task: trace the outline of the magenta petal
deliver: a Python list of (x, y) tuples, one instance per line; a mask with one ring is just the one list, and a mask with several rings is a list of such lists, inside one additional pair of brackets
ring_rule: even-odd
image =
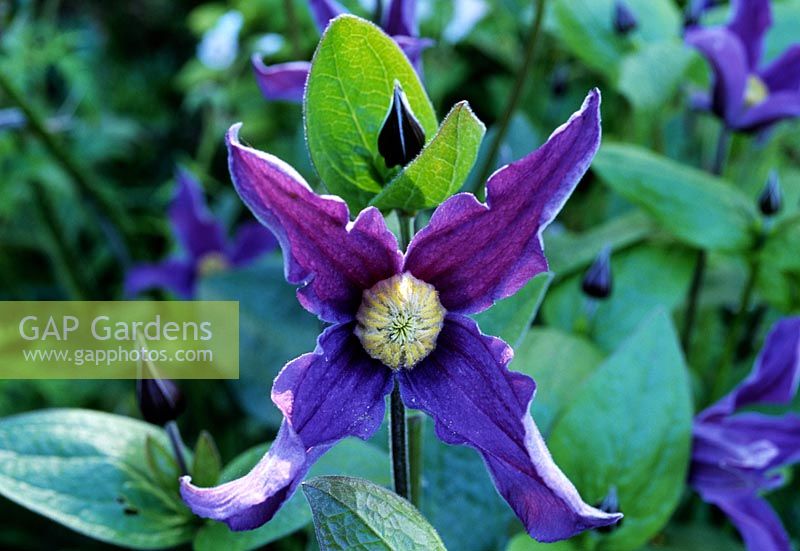
[(760, 76), (771, 92), (787, 91), (792, 92), (800, 92), (800, 44), (794, 44), (785, 50), (782, 55), (760, 72)]
[(134, 297), (147, 289), (162, 289), (171, 291), (181, 298), (186, 299), (192, 298), (194, 293), (195, 273), (195, 267), (190, 261), (182, 260), (168, 260), (157, 264), (143, 264), (132, 267), (125, 276), (125, 296)]
[(766, 500), (755, 495), (737, 496), (738, 497), (722, 496), (710, 500), (726, 513), (743, 538), (748, 550), (753, 551), (791, 551), (792, 548), (787, 534), (779, 518)]
[(190, 509), (199, 516), (225, 522), (233, 530), (254, 529), (267, 522), (291, 495), (316, 459), (341, 439), (351, 435), (367, 439), (378, 429), (384, 417), (385, 397), (392, 389), (392, 375), (389, 369), (367, 356), (353, 332), (353, 323), (329, 327), (319, 338), (315, 352), (300, 357), (287, 364), (275, 380), (271, 398), (284, 414), (285, 419), (278, 436), (269, 451), (250, 473), (241, 478), (213, 488), (199, 488), (191, 484), (189, 476), (181, 479), (181, 494)]
[(449, 315), (439, 336), (435, 351), (410, 371), (403, 371), (398, 375), (403, 400), (409, 407), (423, 410), (434, 418), (437, 436), (448, 444), (472, 446), (482, 455), (498, 490), (522, 521), (530, 535), (540, 541), (553, 541), (567, 538), (584, 530), (612, 524), (622, 517), (618, 514), (607, 514), (584, 503), (575, 488), (554, 463), (529, 413), (530, 404), (535, 390), (535, 382), (528, 376), (508, 370), (507, 366), (513, 355), (511, 348), (500, 339), (483, 335), (473, 320), (459, 315)]
[(748, 66), (753, 71), (758, 65), (762, 55), (765, 33), (772, 24), (772, 16), (770, 4), (770, 0), (732, 0), (732, 17), (727, 25), (728, 29), (738, 36), (746, 51)]
[(237, 192), (256, 217), (274, 233), (283, 250), (286, 278), (290, 283), (302, 285), (297, 294), (302, 305), (325, 321), (338, 322), (352, 319), (360, 303), (362, 291), (399, 272), (401, 261), (395, 236), (388, 230), (379, 211), (373, 208), (363, 210), (354, 222), (350, 223), (347, 205), (337, 197), (316, 195), (296, 171), (276, 157), (241, 144), (238, 137), (240, 124), (236, 124), (227, 133), (230, 172)]
[(272, 232), (257, 222), (247, 222), (240, 227), (232, 243), (229, 248), (229, 257), (232, 264), (236, 266), (240, 266), (248, 263), (265, 253), (274, 250), (278, 244)]
[(717, 419), (731, 414), (741, 407), (760, 404), (789, 404), (797, 392), (800, 381), (800, 317), (782, 319), (774, 325), (767, 337), (761, 352), (749, 376), (730, 393), (715, 404), (703, 411), (697, 418), (702, 421)]
[(414, 37), (418, 36), (418, 29), (416, 19), (416, 0), (389, 0), (381, 26), (388, 35), (402, 35), (410, 37)]
[(735, 128), (745, 131), (758, 131), (782, 120), (792, 118), (800, 117), (800, 91), (792, 92), (783, 91), (770, 94), (763, 102), (748, 110), (740, 117), (735, 121)]
[(735, 123), (743, 105), (748, 75), (747, 54), (743, 45), (737, 36), (725, 28), (699, 28), (688, 30), (685, 36), (686, 43), (700, 51), (710, 64), (714, 75), (714, 81), (712, 99), (712, 110), (730, 125)]
[(305, 86), (311, 64), (307, 62), (290, 62), (268, 66), (263, 63), (260, 55), (254, 55), (251, 60), (257, 83), (264, 97), (270, 101), (281, 100), (299, 103), (303, 101)]
[(470, 193), (460, 193), (447, 200), (436, 209), (429, 224), (414, 237), (406, 255), (405, 268), (418, 278), (436, 286), (444, 307), (453, 312), (472, 313), (486, 309), (495, 301), (514, 294), (532, 277), (548, 268), (542, 249), (541, 233), (557, 214), (587, 169), (600, 143), (600, 92), (594, 89), (588, 95), (581, 109), (551, 135), (544, 145), (522, 159), (500, 169), (491, 176), (487, 184), (487, 202), (483, 205)]
[(348, 12), (340, 3), (334, 0), (308, 0), (309, 7), (311, 11), (314, 20), (320, 32), (323, 32), (327, 27), (331, 19)]

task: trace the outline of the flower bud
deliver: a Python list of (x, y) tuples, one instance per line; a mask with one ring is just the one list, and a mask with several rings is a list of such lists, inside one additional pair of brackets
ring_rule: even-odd
[(161, 426), (177, 419), (185, 409), (185, 402), (184, 395), (173, 381), (168, 379), (141, 379), (137, 379), (136, 393), (138, 404), (143, 417), (147, 422)]
[(626, 3), (621, 0), (616, 0), (614, 8), (614, 14), (613, 25), (617, 34), (622, 35), (626, 35), (636, 29), (638, 25), (637, 19)]
[(595, 299), (605, 299), (609, 297), (612, 291), (612, 275), (610, 261), (611, 250), (609, 246), (605, 246), (600, 252), (592, 264), (586, 272), (582, 281), (582, 290), (588, 296)]
[(777, 172), (773, 170), (770, 174), (764, 187), (758, 199), (758, 205), (762, 214), (766, 216), (772, 216), (776, 214), (780, 211), (782, 204), (782, 196), (780, 184)]
[(569, 68), (565, 65), (559, 65), (553, 73), (551, 80), (551, 90), (554, 96), (561, 97), (565, 95), (568, 90), (570, 77), (570, 73)]
[(417, 156), (425, 144), (425, 138), (424, 131), (411, 110), (406, 96), (399, 83), (395, 82), (392, 102), (379, 134), (378, 139), (378, 151), (383, 157), (387, 167), (404, 166)]

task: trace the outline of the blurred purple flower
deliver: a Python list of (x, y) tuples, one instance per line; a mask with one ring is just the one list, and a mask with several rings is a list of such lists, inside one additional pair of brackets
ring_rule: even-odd
[(800, 316), (779, 321), (772, 329), (750, 375), (728, 395), (699, 414), (695, 421), (690, 483), (706, 501), (720, 507), (738, 529), (750, 551), (791, 551), (789, 539), (778, 517), (760, 493), (781, 485), (784, 481), (777, 469), (800, 461), (800, 416), (790, 413), (780, 416), (738, 411), (748, 406), (790, 403), (797, 392), (800, 381)]
[(732, 0), (732, 17), (725, 26), (705, 28), (696, 27), (688, 29), (685, 37), (687, 44), (697, 49), (710, 63), (714, 76), (713, 92), (709, 95), (698, 96), (693, 99), (696, 106), (713, 111), (730, 129), (747, 132), (759, 131), (784, 119), (800, 116), (800, 44), (795, 44), (786, 49), (777, 59), (765, 67), (760, 67), (765, 33), (772, 24), (772, 14), (769, 0)]
[(544, 542), (567, 538), (581, 531), (615, 523), (622, 515), (605, 513), (584, 503), (573, 485), (555, 465), (528, 411), (536, 387), (531, 377), (507, 369), (514, 353), (504, 341), (482, 334), (470, 315), (519, 290), (531, 277), (548, 269), (541, 242), (541, 231), (553, 220), (590, 164), (600, 142), (599, 91), (591, 91), (581, 109), (538, 150), (496, 172), (487, 183), (487, 202), (482, 204), (470, 193), (456, 194), (438, 207), (429, 224), (414, 237), (404, 256), (377, 208), (366, 208), (351, 222), (346, 204), (337, 197), (316, 195), (293, 169), (275, 157), (240, 144), (237, 124), (227, 135), (232, 180), (239, 194), (256, 216), (276, 234), (283, 249), (287, 281), (302, 285), (296, 293), (303, 307), (331, 324), (319, 337), (315, 351), (287, 363), (274, 382), (272, 398), (286, 418), (269, 452), (246, 476), (213, 488), (197, 488), (187, 476), (180, 481), (183, 499), (197, 515), (225, 522), (233, 530), (253, 529), (267, 522), (292, 494), (315, 460), (345, 436), (370, 437), (384, 420), (385, 398), (396, 382), (407, 407), (423, 410), (434, 418), (437, 435), (447, 444), (472, 446), (482, 455), (496, 486), (532, 536)]
[(170, 258), (159, 263), (134, 266), (127, 274), (125, 284), (125, 294), (132, 297), (147, 289), (160, 288), (172, 291), (181, 298), (191, 298), (194, 294), (196, 281), (200, 276), (232, 266), (240, 266), (249, 263), (262, 254), (275, 248), (278, 242), (271, 233), (256, 222), (244, 223), (231, 243), (227, 242), (222, 224), (209, 213), (200, 183), (188, 172), (180, 168), (177, 173), (177, 191), (169, 210), (169, 217), (174, 235), (186, 254), (186, 258)]
[[(266, 99), (290, 101), (300, 103), (303, 99), (305, 84), (311, 64), (307, 62), (291, 62), (267, 66), (258, 53), (251, 58), (258, 85)], [(415, 12), (416, 8), (416, 0), (389, 0), (380, 25), (386, 33), (390, 35), (405, 53), (418, 72), (420, 71), (421, 53), (433, 44), (431, 40), (419, 38)], [(331, 19), (348, 12), (344, 7), (334, 0), (307, 0), (315, 22), (320, 32), (324, 32)]]

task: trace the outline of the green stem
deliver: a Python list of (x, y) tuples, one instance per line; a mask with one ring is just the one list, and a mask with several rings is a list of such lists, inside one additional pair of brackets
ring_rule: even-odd
[[(681, 340), (686, 358), (690, 356), (691, 339), (695, 323), (699, 300), (707, 264), (707, 254), (706, 250), (700, 250), (696, 261), (686, 307), (686, 314)], [(709, 170), (713, 175), (718, 176), (722, 174), (730, 140), (730, 132), (723, 124), (718, 137), (713, 163)]]
[(543, 19), (545, 0), (536, 0), (536, 10), (532, 26), (526, 41), (523, 61), (517, 72), (515, 81), (510, 95), (496, 132), (489, 148), (489, 152), (479, 173), (480, 177), (476, 178), (474, 187), (471, 191), (477, 196), (479, 196), (487, 179), (493, 171), (495, 160), (509, 126), (512, 117), (522, 96), (528, 74), (534, 58)]
[(0, 88), (23, 113), (26, 118), (27, 126), (45, 147), (53, 158), (76, 184), (81, 194), (88, 200), (99, 226), (119, 260), (126, 266), (130, 261), (125, 236), (129, 235), (130, 224), (127, 215), (118, 205), (118, 201), (103, 187), (96, 182), (73, 158), (48, 129), (44, 120), (33, 106), (2, 72), (0, 72)]
[(712, 389), (711, 402), (715, 401), (724, 395), (732, 370), (741, 330), (746, 317), (750, 309), (758, 270), (758, 265), (756, 261), (752, 261), (749, 265), (748, 276), (739, 301), (739, 307), (727, 336)]
[(189, 473), (183, 451), (183, 442), (181, 437), (179, 428), (175, 421), (171, 421), (166, 424), (165, 429), (169, 438), (173, 451), (181, 473), (181, 475), (187, 475)]
[(409, 461), (410, 490), (411, 500), (412, 504), (419, 509), (421, 505), (422, 491), (423, 447), (423, 433), (425, 418), (419, 411), (408, 415), (408, 425), (407, 429), (408, 439)]
[(295, 9), (293, 0), (284, 0), (284, 11), (287, 17), (288, 31), (293, 58), (302, 58), (302, 52), (300, 36), (300, 30)]

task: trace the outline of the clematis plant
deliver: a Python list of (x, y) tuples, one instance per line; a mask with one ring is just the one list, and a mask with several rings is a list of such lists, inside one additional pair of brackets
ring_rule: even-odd
[(698, 107), (709, 110), (722, 119), (729, 129), (744, 132), (753, 132), (762, 130), (782, 120), (800, 116), (800, 44), (792, 45), (770, 64), (761, 66), (765, 34), (772, 24), (772, 14), (770, 0), (732, 0), (732, 16), (726, 25), (708, 28), (694, 27), (689, 29), (685, 36), (686, 43), (697, 49), (708, 61), (714, 73), (712, 93), (698, 95), (694, 100)]
[(176, 176), (177, 190), (169, 210), (169, 215), (173, 233), (185, 252), (185, 257), (171, 258), (155, 264), (141, 264), (133, 267), (126, 276), (125, 291), (128, 296), (134, 296), (147, 289), (159, 288), (171, 291), (182, 298), (191, 298), (194, 294), (197, 280), (201, 276), (233, 266), (243, 266), (276, 247), (277, 243), (273, 235), (256, 222), (248, 222), (241, 227), (232, 241), (227, 241), (222, 223), (215, 219), (207, 207), (200, 184), (187, 170), (179, 169)]
[[(260, 90), (266, 99), (290, 101), (299, 103), (303, 101), (304, 89), (311, 66), (310, 62), (300, 61), (278, 64), (270, 66), (265, 65), (260, 55), (256, 54), (252, 58), (253, 67)], [(419, 38), (416, 17), (416, 0), (389, 0), (381, 20), (381, 26), (386, 33), (390, 35), (401, 48), (415, 67), (420, 70), (421, 53), (432, 44), (432, 40)], [(330, 21), (340, 15), (348, 12), (339, 2), (332, 0), (309, 0), (308, 4), (315, 22), (320, 32), (324, 32)]]
[(297, 172), (273, 155), (242, 145), (237, 124), (227, 134), (230, 172), (237, 192), (259, 220), (274, 232), (283, 250), (287, 282), (301, 286), (296, 297), (306, 309), (331, 325), (320, 334), (315, 351), (289, 362), (275, 379), (271, 397), (285, 417), (272, 448), (247, 476), (213, 488), (198, 488), (185, 476), (180, 483), (184, 501), (199, 516), (224, 521), (233, 530), (253, 529), (268, 521), (295, 490), (314, 461), (345, 436), (371, 437), (384, 418), (385, 398), (396, 385), (406, 406), (426, 412), (435, 420), (436, 433), (445, 443), (472, 446), (483, 456), (496, 487), (534, 538), (544, 541), (562, 540), (582, 531), (615, 523), (622, 515), (605, 513), (584, 503), (573, 485), (554, 463), (528, 411), (536, 386), (531, 378), (508, 369), (514, 351), (502, 340), (482, 334), (475, 321), (466, 316), (489, 308), (495, 301), (514, 294), (532, 277), (548, 269), (540, 238), (544, 228), (554, 219), (588, 167), (600, 143), (600, 93), (594, 89), (579, 110), (536, 151), (496, 172), (486, 183), (486, 204), (467, 192), (453, 196), (437, 207), (428, 225), (414, 236), (403, 254), (378, 209), (368, 206), (351, 222), (347, 205), (337, 197), (316, 195)]
[(699, 414), (696, 418), (693, 431), (694, 437), (690, 482), (704, 500), (721, 508), (738, 529), (750, 551), (791, 551), (789, 538), (777, 515), (760, 493), (780, 486), (785, 482), (777, 469), (800, 461), (800, 416), (790, 413), (779, 417), (755, 412), (741, 412), (744, 407), (768, 404), (785, 405), (792, 401), (800, 383), (800, 316), (779, 321), (772, 329), (750, 375), (729, 394)]

